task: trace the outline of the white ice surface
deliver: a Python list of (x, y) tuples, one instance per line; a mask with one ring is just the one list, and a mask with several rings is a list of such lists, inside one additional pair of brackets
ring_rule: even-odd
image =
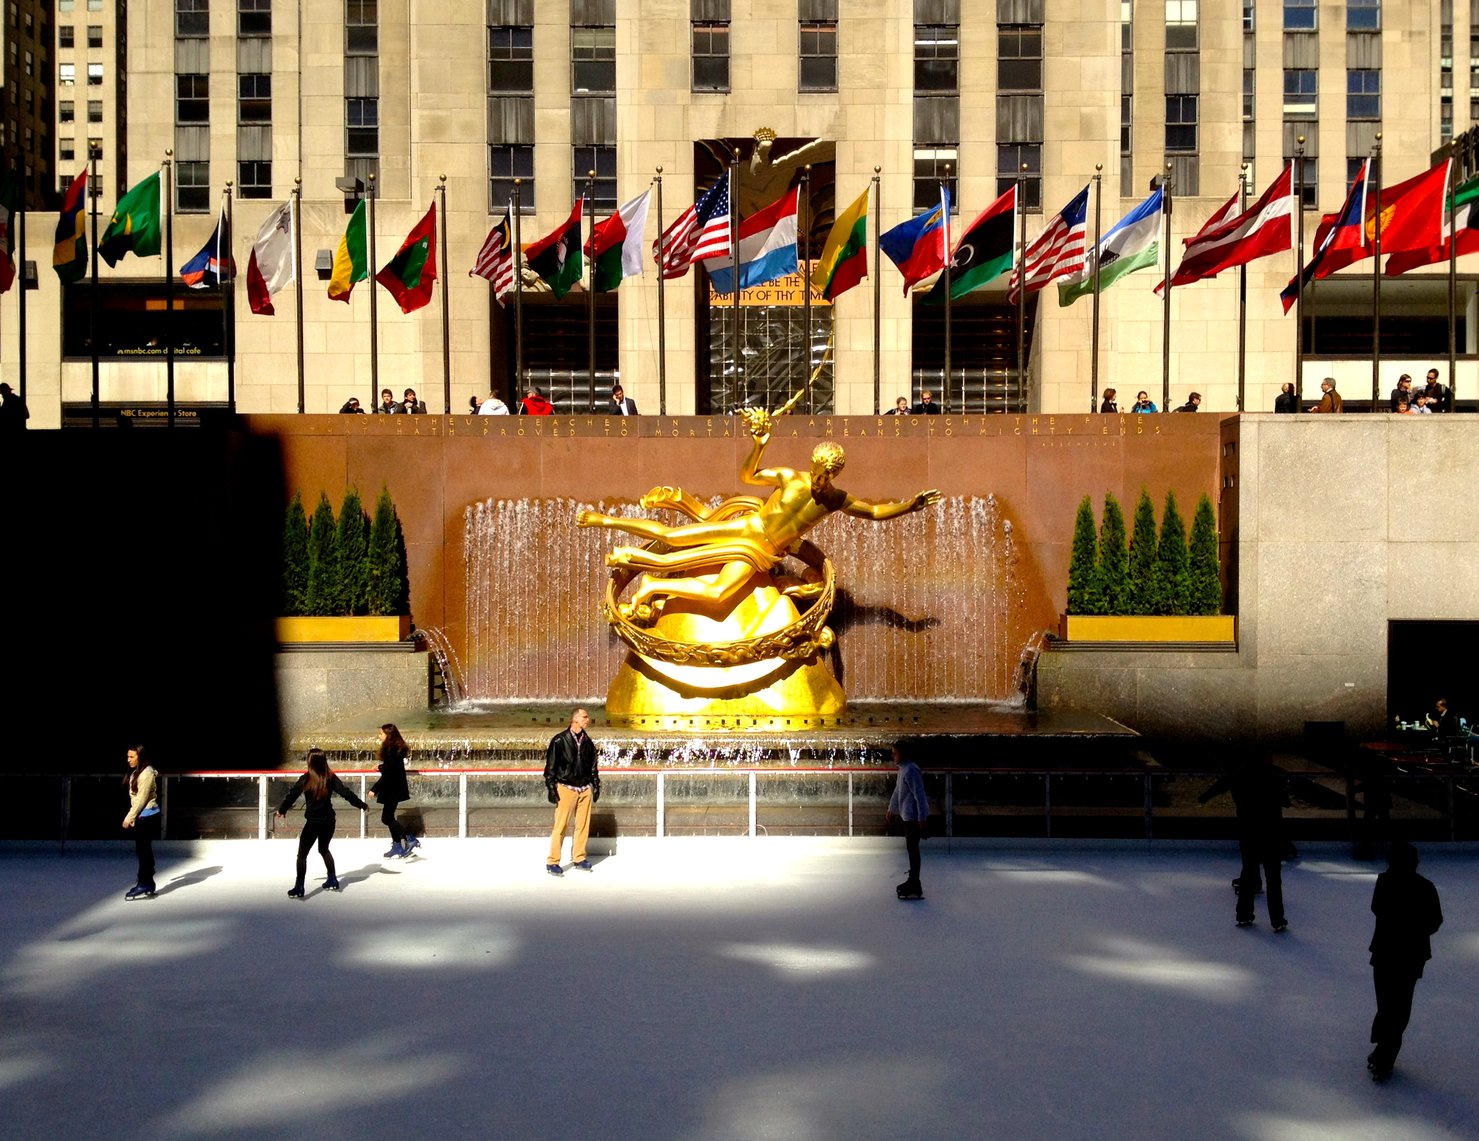
[(564, 1139), (1151, 1138), (1428, 1141), (1479, 1137), (1479, 1023), (1473, 1012), (1479, 961), (1479, 869), (1471, 855), (1425, 850), (1423, 869), (1439, 886), (1445, 915), (1393, 1081), (1376, 1087), (1363, 1069), (1373, 1004), (1367, 955), (1374, 867), (1327, 852), (1285, 868), (1289, 933), (1273, 935), (1260, 899), (1257, 927), (1234, 929), (1231, 850), (955, 850), (925, 841), (925, 902), (896, 901), (902, 845), (778, 839), (625, 841), (590, 874), (545, 876), (542, 840), (426, 841), (423, 860), (382, 863), (383, 841), (339, 840), (333, 845), (346, 891), (326, 894), (316, 854), (310, 857), (309, 899), (289, 902), (290, 843), (215, 842), (161, 859), (158, 899), (125, 904), (132, 850), (5, 853), (0, 869), (0, 1136), (22, 1138), (557, 1138)]

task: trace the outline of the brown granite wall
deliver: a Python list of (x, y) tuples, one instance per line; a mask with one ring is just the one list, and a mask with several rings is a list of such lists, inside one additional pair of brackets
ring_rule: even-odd
[[(701, 497), (739, 493), (738, 468), (750, 445), (742, 425), (734, 417), (504, 417), (251, 416), (250, 427), (281, 441), (287, 492), (300, 491), (310, 513), (321, 489), (337, 509), (347, 485), (356, 485), (369, 509), (383, 484), (389, 487), (401, 518), (409, 557), (413, 616), (419, 627), (442, 627), (462, 655), (466, 653), (465, 514), (471, 505), (491, 499), (633, 502), (653, 485), (679, 484)], [(766, 455), (769, 463), (805, 468), (813, 442), (827, 437), (845, 445), (849, 463), (838, 484), (864, 499), (898, 499), (932, 486), (948, 498), (994, 496), (1001, 516), (1012, 524), (1017, 559), (1013, 575), (1011, 628), (990, 651), (1014, 658), (1032, 631), (1052, 626), (1063, 609), (1073, 515), (1082, 496), (1091, 495), (1098, 513), (1106, 490), (1118, 496), (1129, 518), (1142, 486), (1159, 506), (1172, 488), (1188, 525), (1198, 496), (1206, 492), (1218, 506), (1225, 433), (1217, 415), (1095, 416), (788, 417), (779, 421)], [(893, 555), (902, 598), (912, 578), (940, 588), (916, 597), (937, 614), (903, 613), (857, 624), (841, 634), (853, 668), (873, 653), (909, 653), (915, 626), (948, 629), (951, 581), (966, 577), (959, 555), (911, 551)], [(503, 605), (527, 612), (531, 626), (550, 625), (548, 610), (571, 592), (565, 583), (548, 580), (537, 550), (530, 552), (528, 577), (504, 590)], [(1006, 696), (951, 689), (970, 671), (932, 661), (924, 697)], [(847, 527), (830, 519), (816, 534), (839, 567), (839, 586), (847, 589)], [(583, 654), (583, 643), (543, 631), (542, 669)], [(983, 651), (968, 640), (925, 637), (927, 653), (968, 656)], [(592, 565), (578, 570), (596, 596), (604, 579), (598, 536), (592, 535)], [(566, 625), (600, 620), (582, 600), (579, 613), (562, 616)], [(599, 642), (613, 672), (622, 652), (613, 638)], [(949, 521), (935, 519), (928, 524), (927, 536), (946, 534)]]

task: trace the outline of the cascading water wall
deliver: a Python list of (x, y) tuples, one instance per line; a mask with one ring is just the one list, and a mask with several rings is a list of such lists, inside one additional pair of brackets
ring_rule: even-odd
[[(851, 702), (1018, 701), (1017, 666), (1032, 630), (1026, 616), (1021, 547), (996, 497), (949, 497), (930, 509), (878, 523), (834, 514), (808, 534), (835, 565), (840, 594), (829, 623), (839, 637), (833, 664)], [(626, 651), (600, 614), (608, 575), (603, 559), (610, 549), (639, 541), (614, 530), (575, 527), (576, 512), (588, 506), (607, 513), (679, 521), (669, 512), (648, 512), (633, 504), (489, 499), (467, 507), (464, 517), (466, 643), (462, 670), (467, 697), (475, 701), (543, 702), (602, 701)]]

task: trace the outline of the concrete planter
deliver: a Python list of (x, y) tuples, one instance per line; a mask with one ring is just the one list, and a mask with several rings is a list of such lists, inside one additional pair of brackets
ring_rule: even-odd
[(1200, 616), (1119, 616), (1065, 615), (1062, 620), (1062, 635), (1065, 641), (1076, 642), (1144, 644), (1151, 643), (1188, 643), (1235, 644), (1235, 616), (1227, 615)]
[(275, 618), (275, 633), (278, 644), (333, 643), (392, 643), (402, 641), (410, 634), (412, 618), (408, 615), (393, 616), (291, 617)]

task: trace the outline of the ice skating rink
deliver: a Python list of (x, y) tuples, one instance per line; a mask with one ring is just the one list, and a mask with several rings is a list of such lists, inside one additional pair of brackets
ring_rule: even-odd
[(1125, 1138), (1432, 1141), (1479, 1137), (1479, 875), (1473, 854), (1424, 846), (1422, 871), (1437, 883), (1445, 914), (1393, 1080), (1374, 1086), (1364, 1068), (1373, 999), (1366, 951), (1375, 865), (1353, 862), (1342, 849), (1309, 847), (1284, 872), (1290, 931), (1272, 934), (1260, 899), (1257, 927), (1234, 928), (1231, 846), (947, 849), (940, 838), (924, 842), (924, 902), (899, 903), (893, 889), (904, 873), (902, 841), (626, 839), (590, 873), (544, 874), (544, 840), (427, 840), (422, 860), (382, 862), (385, 839), (335, 841), (343, 894), (324, 893), (317, 855), (311, 855), (308, 899), (288, 901), (294, 847), (287, 841), (162, 845), (157, 899), (124, 903), (134, 873), (130, 846), (0, 852), (0, 1135), (17, 1138), (577, 1138), (622, 1139)]

